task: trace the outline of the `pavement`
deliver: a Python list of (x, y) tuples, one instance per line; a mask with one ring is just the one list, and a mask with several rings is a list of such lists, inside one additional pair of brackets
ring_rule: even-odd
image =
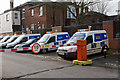
[(36, 55), (29, 52), (30, 53), (22, 53), (10, 52), (8, 53), (0, 53), (1, 57), (0, 58), (2, 62), (0, 65), (1, 73), (2, 73), (1, 77), (4, 78), (9, 78), (13, 80), (16, 79), (22, 79), (39, 78), (74, 78), (95, 78), (99, 79), (108, 78), (108, 80), (115, 78), (116, 80), (119, 76), (120, 77), (118, 72), (119, 72), (120, 67), (118, 57), (120, 55), (116, 54), (112, 54), (108, 55), (106, 59), (104, 59), (104, 57), (99, 54), (92, 55), (88, 56), (88, 59), (92, 59), (94, 64), (86, 66), (74, 65), (73, 66), (72, 61), (68, 60), (65, 60), (57, 56), (58, 55), (54, 52), (50, 52), (45, 54), (40, 54)]

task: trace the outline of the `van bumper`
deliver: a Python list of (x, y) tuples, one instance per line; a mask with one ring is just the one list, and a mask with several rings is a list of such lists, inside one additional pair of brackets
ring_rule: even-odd
[(58, 56), (63, 57), (61, 58), (73, 59), (77, 59), (77, 53), (75, 52), (66, 52), (62, 54), (60, 53), (62, 52), (57, 52)]

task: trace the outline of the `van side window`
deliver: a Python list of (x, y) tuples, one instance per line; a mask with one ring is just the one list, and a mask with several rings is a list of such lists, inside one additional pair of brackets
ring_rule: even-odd
[(55, 42), (55, 36), (54, 36), (50, 38), (48, 42), (48, 43)]
[(25, 37), (21, 40), (21, 42), (25, 42), (29, 39), (26, 37)]
[(87, 44), (92, 43), (93, 43), (93, 39), (92, 35), (90, 36), (89, 36), (86, 38)]

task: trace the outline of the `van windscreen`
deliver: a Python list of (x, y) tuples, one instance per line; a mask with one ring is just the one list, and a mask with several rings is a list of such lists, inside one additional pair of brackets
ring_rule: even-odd
[(6, 41), (11, 37), (7, 36), (3, 38), (0, 42), (5, 42)]
[(49, 34), (45, 34), (45, 36), (44, 34), (38, 42), (39, 43), (44, 43), (49, 39), (50, 35)]
[(22, 36), (18, 37), (15, 41), (12, 42), (19, 42), (26, 36)]
[(66, 44), (71, 43), (77, 43), (77, 40), (84, 40), (84, 39), (86, 35), (79, 34), (81, 35), (73, 35), (70, 39)]

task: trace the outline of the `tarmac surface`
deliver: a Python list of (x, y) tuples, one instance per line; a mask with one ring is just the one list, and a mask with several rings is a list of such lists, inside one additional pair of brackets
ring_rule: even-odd
[(102, 55), (98, 54), (88, 56), (88, 59), (92, 59), (93, 60), (93, 64), (92, 65), (84, 66), (77, 65), (73, 65), (71, 60), (66, 60), (59, 57), (57, 55), (55, 52), (51, 52), (44, 54), (38, 54), (38, 55), (30, 53), (31, 52), (25, 53), (26, 52), (18, 53), (14, 52), (10, 52), (8, 53), (0, 53), (0, 59), (2, 59), (0, 63), (0, 69), (1, 69), (0, 73), (2, 73), (2, 75), (0, 75), (3, 78), (19, 79), (28, 78), (63, 78), (98, 78), (96, 79), (100, 78), (100, 79), (104, 78), (108, 78), (108, 80), (115, 78), (116, 80), (119, 76), (120, 78), (119, 73), (120, 68), (119, 59), (119, 55), (117, 54), (108, 54), (106, 60)]

